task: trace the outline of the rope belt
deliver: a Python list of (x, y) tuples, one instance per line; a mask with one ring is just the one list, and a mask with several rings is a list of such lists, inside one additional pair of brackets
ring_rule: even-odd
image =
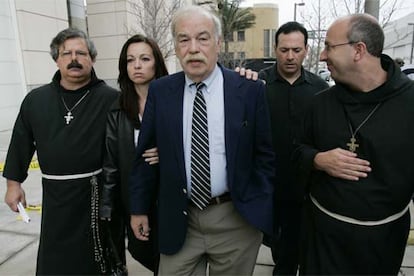
[(98, 169), (98, 170), (91, 172), (78, 174), (64, 175), (54, 175), (42, 174), (42, 177), (46, 179), (55, 180), (71, 180), (76, 179), (87, 178), (100, 174), (102, 171), (102, 169)]
[(397, 213), (387, 217), (385, 219), (374, 221), (364, 221), (341, 215), (330, 211), (325, 208), (310, 194), (310, 198), (314, 205), (321, 211), (327, 215), (337, 220), (348, 223), (353, 224), (365, 226), (376, 226), (386, 224), (390, 222), (394, 221), (400, 218), (406, 213), (409, 208), (410, 203), (401, 211)]

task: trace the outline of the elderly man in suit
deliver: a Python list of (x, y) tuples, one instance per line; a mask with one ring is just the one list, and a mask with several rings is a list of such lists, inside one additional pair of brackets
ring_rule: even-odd
[[(174, 16), (172, 27), (176, 54), (184, 71), (153, 81), (150, 85), (137, 151), (137, 158), (131, 178), (131, 225), (138, 240), (147, 240), (150, 234), (147, 214), (152, 203), (157, 200), (158, 210), (160, 263), (159, 275), (190, 275), (195, 273), (198, 265), (208, 263), (210, 275), (252, 275), (263, 233), (272, 234), (274, 158), (272, 150), (269, 117), (264, 95), (265, 87), (263, 83), (248, 80), (217, 64), (221, 41), (221, 22), (214, 13), (198, 6), (182, 7)], [(154, 145), (158, 147), (160, 161), (159, 166), (149, 166), (141, 156), (145, 149)]]

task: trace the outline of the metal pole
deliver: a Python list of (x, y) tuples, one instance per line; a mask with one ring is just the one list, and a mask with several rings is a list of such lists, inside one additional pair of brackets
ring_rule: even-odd
[(380, 1), (378, 0), (365, 0), (365, 2), (364, 9), (365, 13), (371, 14), (373, 16), (378, 20), (379, 16), (379, 7)]
[(296, 13), (297, 3), (294, 3), (294, 21), (296, 21)]
[(410, 63), (411, 65), (413, 62), (413, 57), (414, 41), (414, 23), (409, 23), (407, 24), (413, 26), (412, 37), (411, 48)]
[(300, 3), (294, 3), (294, 21), (296, 21), (297, 6), (303, 6), (306, 4), (302, 2)]

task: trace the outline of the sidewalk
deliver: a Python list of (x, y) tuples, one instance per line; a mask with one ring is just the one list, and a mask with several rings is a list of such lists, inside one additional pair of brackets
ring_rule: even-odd
[[(39, 237), (40, 225), (40, 212), (36, 210), (29, 210), (28, 213), (31, 218), (31, 222), (27, 224), (18, 219), (18, 215), (10, 211), (7, 205), (3, 201), (6, 188), (4, 177), (2, 178), (0, 186), (0, 255), (0, 275), (10, 276), (19, 275), (34, 275)], [(23, 185), (26, 193), (27, 203), (31, 205), (40, 205), (42, 193), (41, 190), (41, 174), (39, 169), (34, 169), (29, 171), (29, 176)], [(270, 251), (267, 247), (262, 246), (257, 261), (253, 275), (272, 275), (273, 264)], [(409, 276), (414, 276), (414, 244), (407, 247), (400, 275)], [(142, 266), (128, 255), (127, 259), (129, 272), (130, 275), (135, 275), (147, 276), (154, 275)], [(4, 162), (11, 134), (10, 131), (0, 132), (0, 162)], [(412, 219), (412, 229), (414, 226), (414, 208), (411, 209)]]

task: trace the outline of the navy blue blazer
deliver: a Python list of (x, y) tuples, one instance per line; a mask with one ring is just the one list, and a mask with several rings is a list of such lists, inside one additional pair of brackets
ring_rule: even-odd
[[(189, 204), (186, 179), (183, 144), (183, 97), (185, 81), (184, 73), (180, 72), (153, 81), (150, 85), (137, 148), (137, 156), (131, 176), (130, 182), (131, 202), (131, 215), (148, 214), (153, 200), (158, 200), (159, 248), (162, 254), (174, 254), (180, 250), (184, 242), (187, 230), (187, 215)], [(253, 81), (240, 77), (238, 73), (221, 67), (224, 78), (225, 132), (225, 145), (226, 153), (228, 185), (233, 203), (237, 211), (253, 226), (269, 235), (273, 234), (273, 202), (274, 156), (271, 143), (271, 131), (268, 110), (265, 98), (265, 85), (260, 81)], [(160, 163), (156, 166), (147, 164), (141, 156), (145, 149), (152, 148), (155, 144), (158, 148)]]

